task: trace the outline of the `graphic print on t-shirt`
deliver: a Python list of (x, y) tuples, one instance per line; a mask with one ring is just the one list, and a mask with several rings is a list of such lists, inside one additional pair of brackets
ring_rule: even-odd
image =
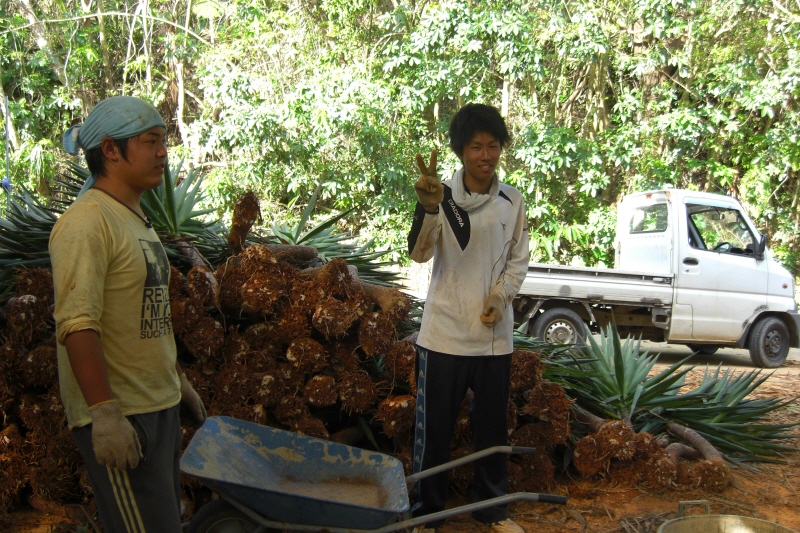
[(144, 254), (147, 270), (147, 276), (145, 281), (142, 302), (140, 339), (156, 338), (172, 334), (171, 313), (168, 294), (169, 264), (165, 251), (159, 241), (148, 241), (139, 239)]

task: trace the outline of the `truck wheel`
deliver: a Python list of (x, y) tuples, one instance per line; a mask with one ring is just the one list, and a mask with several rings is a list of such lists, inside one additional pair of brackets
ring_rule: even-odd
[(198, 512), (192, 517), (188, 527), (188, 533), (252, 533), (259, 526), (232, 505), (223, 499), (219, 498), (212, 501), (200, 508)]
[(533, 326), (532, 334), (536, 338), (544, 342), (552, 344), (574, 344), (581, 345), (585, 344), (586, 335), (585, 324), (579, 315), (575, 312), (569, 309), (563, 308), (554, 308), (544, 312), (536, 320)]
[(691, 349), (693, 352), (697, 352), (706, 355), (711, 355), (717, 352), (720, 346), (712, 345), (688, 344), (687, 347)]
[(790, 346), (790, 338), (788, 329), (782, 320), (776, 317), (767, 317), (755, 324), (749, 339), (749, 351), (752, 362), (758, 367), (767, 368), (778, 368), (785, 362)]

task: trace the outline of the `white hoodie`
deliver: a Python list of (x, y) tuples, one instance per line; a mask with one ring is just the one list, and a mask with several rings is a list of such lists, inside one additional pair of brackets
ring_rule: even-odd
[[(513, 313), (509, 304), (519, 290), (526, 274), (529, 260), (528, 231), (525, 206), (521, 194), (514, 188), (499, 182), (496, 173), (488, 194), (470, 193), (463, 184), (463, 167), (444, 183), (444, 198), (437, 213), (427, 213), (418, 202), (408, 240), (410, 257), (421, 264), (435, 258), (417, 344), (426, 349), (447, 354), (470, 356), (511, 354), (513, 350)], [(494, 291), (506, 297), (507, 304), (502, 320), (493, 328), (487, 328), (480, 320), (485, 299)]]

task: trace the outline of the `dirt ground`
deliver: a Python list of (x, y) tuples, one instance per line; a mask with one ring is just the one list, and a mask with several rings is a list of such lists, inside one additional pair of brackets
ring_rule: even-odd
[[(707, 500), (712, 514), (737, 515), (756, 518), (800, 532), (800, 506), (796, 505), (800, 485), (800, 453), (784, 457), (786, 464), (755, 464), (757, 471), (741, 468), (733, 470), (734, 483), (722, 493), (711, 494), (698, 491), (672, 490), (657, 493), (636, 489), (612, 486), (595, 481), (564, 479), (554, 493), (570, 496), (567, 506), (523, 503), (512, 506), (509, 514), (528, 532), (577, 533), (653, 533), (666, 521), (676, 517), (679, 502)], [(26, 509), (6, 516), (0, 515), (0, 531), (33, 533), (74, 532), (79, 530), (60, 519), (31, 509)], [(800, 361), (790, 360), (758, 388), (754, 396), (767, 397), (794, 398), (800, 380)], [(450, 519), (439, 532), (488, 533), (489, 528), (465, 516)], [(800, 404), (793, 404), (774, 414), (771, 420), (777, 423), (800, 423)], [(705, 513), (703, 505), (686, 506), (686, 515)], [(704, 369), (698, 368), (689, 375), (689, 384), (698, 382)], [(466, 502), (455, 495), (449, 505), (462, 505)], [(753, 370), (745, 367), (733, 367), (736, 372)], [(800, 437), (800, 428), (794, 428), (792, 433)]]

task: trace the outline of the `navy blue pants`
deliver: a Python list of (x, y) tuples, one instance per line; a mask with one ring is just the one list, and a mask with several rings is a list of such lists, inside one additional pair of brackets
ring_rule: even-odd
[[(414, 474), (450, 461), (451, 443), (455, 423), (467, 390), (471, 388), (475, 396), (469, 410), (475, 451), (498, 445), (507, 445), (508, 433), (507, 413), (509, 393), (511, 355), (475, 356), (457, 356), (435, 352), (417, 347), (417, 379), (418, 387), (413, 467)], [(470, 494), (471, 502), (479, 501), (508, 494), (507, 454), (494, 454), (473, 463), (474, 474)], [(448, 473), (444, 472), (421, 480), (414, 487), (415, 504), (412, 511), (414, 518), (443, 510), (447, 502), (448, 492)], [(473, 518), (484, 523), (493, 523), (507, 518), (507, 506), (498, 506), (473, 513)], [(437, 528), (442, 522), (427, 523), (426, 527)]]
[(181, 439), (179, 405), (164, 410), (127, 417), (137, 432), (144, 456), (136, 468), (127, 470), (106, 467), (97, 463), (93, 450), (90, 425), (73, 429), (72, 432), (87, 468), (91, 485), (104, 531), (108, 533), (180, 533), (180, 503), (179, 458)]

